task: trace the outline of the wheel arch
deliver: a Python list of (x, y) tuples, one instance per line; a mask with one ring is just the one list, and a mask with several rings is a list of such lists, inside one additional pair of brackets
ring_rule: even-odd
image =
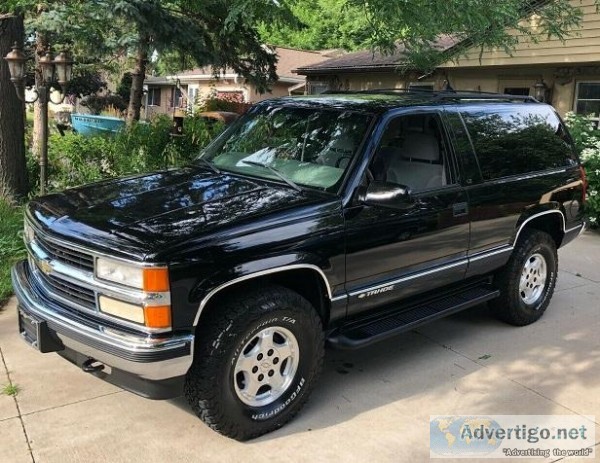
[(329, 311), (332, 298), (332, 290), (329, 282), (323, 270), (314, 264), (303, 263), (288, 265), (261, 270), (237, 277), (223, 282), (206, 293), (201, 300), (194, 321), (194, 327), (197, 327), (201, 318), (211, 311), (218, 301), (225, 297), (245, 288), (254, 288), (258, 285), (277, 284), (297, 292), (308, 300), (315, 308), (325, 326), (329, 318)]
[(564, 237), (566, 226), (565, 214), (560, 209), (551, 209), (534, 213), (520, 221), (520, 225), (516, 231), (512, 244), (512, 247), (516, 245), (521, 234), (526, 229), (534, 229), (547, 232), (554, 240), (558, 249), (561, 245)]

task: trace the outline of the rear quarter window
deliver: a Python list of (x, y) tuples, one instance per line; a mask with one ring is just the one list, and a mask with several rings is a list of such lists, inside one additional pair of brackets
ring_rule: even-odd
[(479, 163), (483, 179), (487, 180), (539, 171), (576, 165), (577, 159), (569, 136), (560, 120), (551, 108), (547, 106), (531, 104), (527, 105), (514, 105), (492, 106), (483, 108), (479, 107), (461, 111), (461, 115), (469, 132)]

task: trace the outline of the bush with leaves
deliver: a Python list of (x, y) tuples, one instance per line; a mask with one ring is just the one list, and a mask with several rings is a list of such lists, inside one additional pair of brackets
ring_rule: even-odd
[[(68, 133), (63, 137), (57, 134), (51, 136), (49, 142), (49, 189), (56, 191), (110, 177), (116, 177), (129, 174), (157, 170), (184, 165), (197, 157), (202, 148), (223, 130), (223, 124), (208, 121), (199, 117), (189, 117), (184, 120), (184, 135), (175, 137), (170, 135), (172, 120), (166, 116), (160, 116), (147, 123), (134, 123), (131, 127), (126, 127), (113, 136), (100, 135), (89, 137), (74, 133)], [(32, 178), (37, 178), (37, 161), (31, 159), (30, 167)]]
[(586, 208), (586, 212), (589, 222), (592, 227), (597, 228), (600, 224), (600, 130), (596, 129), (596, 124), (588, 117), (575, 114), (571, 112), (565, 116), (565, 121), (580, 153), (580, 158), (585, 169), (588, 182)]
[(218, 94), (217, 90), (214, 88), (206, 95), (198, 98), (196, 105), (196, 114), (207, 111), (219, 111), (234, 112), (240, 114), (245, 113), (252, 104), (242, 102), (243, 97), (233, 91), (231, 94)]
[(92, 115), (99, 115), (104, 110), (111, 107), (116, 109), (121, 112), (125, 111), (127, 108), (127, 104), (119, 94), (108, 94), (106, 95), (89, 95), (81, 101), (81, 105), (88, 108)]

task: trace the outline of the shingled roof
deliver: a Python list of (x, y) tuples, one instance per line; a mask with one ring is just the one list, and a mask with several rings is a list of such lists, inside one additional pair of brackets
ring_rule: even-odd
[[(275, 47), (274, 50), (278, 57), (277, 68), (277, 74), (280, 81), (296, 83), (303, 82), (305, 78), (292, 71), (297, 68), (311, 66), (330, 58), (335, 51), (308, 51), (282, 47)], [(201, 78), (213, 79), (213, 71), (210, 65), (181, 72), (177, 74), (177, 77), (187, 80), (191, 78)], [(220, 75), (235, 75), (235, 70), (228, 68)]]
[[(302, 75), (322, 74), (332, 72), (380, 72), (393, 70), (405, 63), (406, 59), (405, 48), (402, 46), (398, 46), (393, 54), (384, 55), (379, 52), (374, 52), (370, 50), (364, 50), (346, 54), (341, 56), (305, 66), (299, 66), (292, 72)], [(443, 36), (438, 39), (434, 46), (441, 51), (446, 51), (457, 45), (459, 41), (453, 37), (447, 36)]]

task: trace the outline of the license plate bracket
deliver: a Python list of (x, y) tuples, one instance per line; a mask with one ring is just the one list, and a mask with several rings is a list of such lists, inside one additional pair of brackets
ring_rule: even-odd
[(18, 323), (19, 321), (19, 331), (22, 338), (34, 348), (38, 350), (42, 353), (56, 352), (64, 349), (64, 346), (56, 334), (48, 326), (47, 322), (19, 309)]

